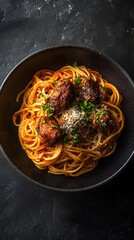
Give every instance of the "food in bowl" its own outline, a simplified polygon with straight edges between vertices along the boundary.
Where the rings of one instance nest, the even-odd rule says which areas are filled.
[[[124,126],[124,117],[120,107],[120,105],[122,98],[116,87],[103,78],[100,73],[83,66],[78,66],[76,62],[73,66],[68,65],[63,67],[56,71],[45,69],[36,72],[32,79],[25,88],[18,95],[16,100],[19,101],[22,95],[23,97],[22,104],[19,110],[14,113],[13,118],[13,122],[18,128],[18,134],[20,142],[27,155],[39,169],[47,169],[49,173],[58,174],[63,174],[67,176],[78,176],[94,169],[97,165],[100,159],[111,155],[115,150],[118,136],[119,136]]]

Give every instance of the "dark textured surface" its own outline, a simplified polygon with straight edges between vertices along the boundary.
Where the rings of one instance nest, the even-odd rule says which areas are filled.
[[[50,240],[54,239],[75,240],[87,239],[96,240],[134,240],[134,209],[133,178],[134,164],[132,160],[128,166],[114,181],[95,191],[80,193],[58,193],[54,191],[49,191],[45,189],[27,181],[12,168],[1,153],[0,156],[0,239],[5,240],[11,239],[12,240],[30,239],[35,240]],[[74,44],[87,46],[103,52],[113,58],[123,66],[134,80],[134,73],[133,66],[134,58],[134,12],[133,1],[115,0],[92,1],[88,0],[82,1],[74,0],[70,1],[64,0],[57,1],[47,0],[42,1],[36,0],[26,1],[0,0],[0,65],[1,83],[11,69],[21,60],[30,53],[48,46]],[[12,142],[12,136],[8,136],[10,137]]]

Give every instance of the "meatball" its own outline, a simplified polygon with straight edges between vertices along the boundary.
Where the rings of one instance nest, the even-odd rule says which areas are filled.
[[[81,127],[84,123],[83,118],[84,120],[84,113],[79,111],[77,108],[73,107],[70,108],[64,111],[63,112],[59,118],[58,121],[59,125],[61,129],[64,129],[64,131],[69,132],[71,128],[72,129],[76,129]]]
[[[39,124],[39,135],[42,141],[46,142],[49,146],[56,142],[61,136],[61,132],[59,128],[58,123],[57,124],[56,120],[48,118],[41,117]]]
[[[96,109],[98,110],[93,112],[91,118],[92,116],[92,125],[93,129],[99,129],[97,130],[101,131],[105,129],[106,131],[110,131],[110,133],[113,129],[115,125],[114,119],[112,115],[107,106],[108,105],[102,104],[101,104],[100,108]]]
[[[86,124],[84,127],[84,124],[81,128],[81,129],[78,130],[78,133],[80,137],[78,138],[80,138],[80,142],[84,142],[84,143],[89,141],[93,137],[95,133],[94,129],[93,129],[91,124]]]
[[[92,103],[97,103],[99,99],[99,86],[97,82],[91,79],[83,79],[81,84],[79,85],[78,89],[78,93],[80,100],[80,101],[84,101],[85,100]]]
[[[74,87],[72,83],[67,79],[65,79],[60,81],[59,81],[56,87],[55,88],[54,92],[52,94],[49,99],[49,102],[53,109],[55,114],[59,114],[67,108],[68,108],[69,105],[72,98],[73,87]]]

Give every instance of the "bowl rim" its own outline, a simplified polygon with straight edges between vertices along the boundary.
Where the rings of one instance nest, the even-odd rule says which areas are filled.
[[[72,48],[86,50],[95,54],[103,56],[101,57],[107,60],[115,66],[128,78],[130,83],[134,90],[134,82],[130,76],[124,68],[116,61],[112,58],[105,54],[100,51],[96,51],[98,50],[85,46],[77,45],[58,45],[56,46],[52,46],[40,49],[34,52],[29,54],[21,60],[11,69],[2,82],[0,86],[0,93],[1,93],[6,82],[10,76],[11,74],[25,62],[34,56],[43,53],[45,54],[46,51],[59,50],[57,49]],[[16,171],[17,172],[26,179],[31,182],[34,183],[39,186],[42,186],[43,188],[53,190],[61,192],[78,192],[90,190],[95,189],[109,182],[115,178],[116,176],[120,174],[125,167],[127,167],[128,164],[132,159],[134,155],[134,149],[128,159],[125,162],[116,172],[109,177],[97,183],[87,187],[73,188],[64,188],[49,186],[39,182],[31,178],[24,173],[14,164],[13,163],[7,155],[1,143],[0,144],[0,150],[5,158],[7,159],[9,163]]]
[[[77,48],[89,51],[95,54],[100,55],[104,58],[108,60],[119,68],[129,79],[134,89],[134,82],[131,77],[125,69],[115,60],[111,57],[104,53],[100,51],[86,46],[80,45],[59,45],[55,46],[51,46],[40,49],[34,52],[29,54],[20,60],[9,72],[5,77],[0,86],[0,93],[2,89],[9,76],[22,64],[27,60],[34,56],[44,52],[45,53],[47,51],[55,50],[59,48],[63,49],[64,48],[73,48],[77,49]]]

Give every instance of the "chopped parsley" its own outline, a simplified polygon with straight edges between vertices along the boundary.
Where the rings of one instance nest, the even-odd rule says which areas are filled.
[[[56,84],[56,80],[54,80],[53,83],[54,87]]]
[[[69,144],[70,142],[70,141],[67,135],[66,134],[63,140],[63,141],[65,144]]]
[[[59,129],[58,125],[51,124],[52,129],[53,128],[55,128]]]
[[[48,103],[46,101],[49,97],[48,93],[47,95],[46,93],[44,96],[44,104],[43,102],[42,107],[46,112],[48,117],[51,117],[53,114],[53,110],[52,106]]]
[[[93,103],[87,102],[89,101],[84,100],[83,103],[80,104],[80,111],[84,111],[85,113],[85,120],[88,122],[92,122],[91,114],[95,111],[96,107],[97,106]]]
[[[81,79],[82,78],[78,77],[74,80],[75,83],[80,84],[81,83]]]
[[[43,119],[42,122],[42,124],[46,123],[45,119]]]
[[[74,139],[73,142],[74,144],[78,144],[79,142],[79,140],[78,139]]]
[[[102,115],[108,113],[108,110],[106,109],[101,110],[97,111],[97,115]]]
[[[78,66],[76,60],[73,64],[73,66],[74,68]]]
[[[96,119],[98,122],[102,127],[106,127],[106,124],[101,117],[102,117],[104,113],[105,114],[109,111],[106,109],[101,110],[97,111],[96,115]]]
[[[102,115],[107,113],[109,111],[106,109],[102,109],[104,110],[100,110],[96,112],[96,121],[97,119],[99,123],[101,121],[101,117]]]
[[[71,130],[71,132],[70,133],[65,135],[63,141],[65,144],[71,144],[69,143],[74,144],[78,144],[79,142],[79,138],[78,140],[79,136],[79,135],[77,131],[75,130]]]
[[[90,103],[85,100],[84,101],[84,102],[80,104],[80,109],[81,111],[85,111],[88,115],[92,114],[92,112],[96,109],[96,105],[92,103]]]
[[[44,97],[45,100],[49,98],[49,95],[47,94],[45,94]]]
[[[73,136],[72,142],[75,144],[79,143],[79,139],[77,138],[79,138],[79,134],[76,130],[72,130],[70,134]]]
[[[52,106],[48,103],[44,103],[43,105],[42,103],[42,107],[46,112],[49,118],[50,117],[53,115],[52,109],[53,110]]]
[[[76,130],[72,130],[71,133],[71,135],[75,137],[76,138],[78,138],[79,135]]]
[[[103,121],[101,118],[97,118],[97,121],[102,127],[106,127],[106,123],[104,122]]]
[[[91,116],[86,115],[84,119],[87,121],[85,122],[91,122],[92,124],[92,120]]]
[[[42,91],[39,91],[37,94],[37,96],[41,96],[42,95]]]

